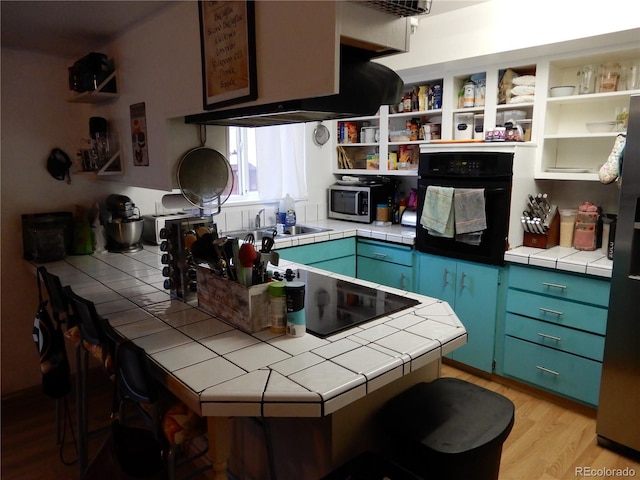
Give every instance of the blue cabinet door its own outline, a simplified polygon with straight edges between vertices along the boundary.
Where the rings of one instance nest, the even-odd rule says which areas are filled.
[[[500,272],[500,268],[426,254],[418,254],[418,276],[417,289],[418,293],[448,302],[464,325],[468,334],[468,343],[452,352],[449,356],[458,361],[488,372],[492,372],[493,367]]]
[[[373,259],[367,257],[357,256],[357,278],[407,291],[413,291],[412,271],[412,267]]]
[[[457,269],[457,285],[456,298],[454,310],[464,325],[468,333],[468,343],[462,347],[452,352],[452,358],[463,363],[468,364],[485,371],[492,372],[493,368],[499,276],[499,268],[465,262],[458,262]]]

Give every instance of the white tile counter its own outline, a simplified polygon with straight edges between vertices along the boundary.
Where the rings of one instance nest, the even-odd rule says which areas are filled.
[[[553,269],[597,276],[611,278],[613,265],[613,261],[608,259],[604,253],[599,249],[592,251],[581,251],[571,247],[562,247],[558,246],[546,249],[521,246],[510,250],[505,253],[505,262],[525,264]]]
[[[466,330],[448,304],[435,299],[381,286],[376,288],[417,299],[421,304],[323,339],[308,334],[297,339],[265,330],[250,335],[212,317],[197,307],[196,301],[186,303],[169,295],[163,288],[159,248],[146,246],[143,251],[132,254],[109,253],[67,257],[64,261],[44,264],[49,271],[61,277],[63,285],[70,285],[76,293],[94,302],[98,311],[124,336],[138,344],[168,374],[167,381],[170,388],[204,416],[322,417],[367,396],[376,390],[433,362],[438,362],[443,355],[466,343]],[[403,233],[372,231],[371,235],[403,235]],[[297,265],[282,261],[280,269]],[[349,279],[357,283],[372,283]],[[350,234],[351,230],[339,233]]]

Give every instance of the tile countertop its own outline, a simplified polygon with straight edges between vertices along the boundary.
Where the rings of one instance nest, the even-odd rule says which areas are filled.
[[[229,416],[318,417],[325,416],[412,372],[440,359],[443,355],[467,343],[466,330],[449,305],[439,300],[316,270],[324,273],[417,299],[420,304],[323,339],[307,334],[297,339],[265,330],[250,335],[212,317],[197,307],[197,299],[188,303],[172,297],[164,290],[159,247],[145,246],[143,251],[131,254],[110,253],[68,257],[63,261],[45,264],[47,270],[61,277],[62,285],[70,285],[76,293],[94,302],[99,314],[107,318],[116,330],[146,350],[147,354],[167,373],[168,387],[204,416]],[[279,268],[296,267],[293,263],[283,261]]]
[[[599,249],[592,251],[581,251],[571,247],[564,247],[558,246],[546,249],[521,246],[510,250],[505,253],[505,261],[513,263],[525,264],[559,270],[610,278],[612,275],[613,261],[608,259],[604,253]]]
[[[525,264],[559,270],[610,278],[612,274],[613,261],[608,259],[601,249],[593,251],[580,251],[574,248],[557,246],[547,249],[519,246],[505,252],[505,262],[510,263]],[[276,236],[275,248],[285,248],[291,246],[302,245],[352,236],[382,240],[414,246],[416,236],[415,228],[397,225],[392,225],[383,227],[372,224],[363,224],[334,220],[323,220],[314,222],[305,222],[305,224],[333,229],[331,231],[291,238],[283,238]]]

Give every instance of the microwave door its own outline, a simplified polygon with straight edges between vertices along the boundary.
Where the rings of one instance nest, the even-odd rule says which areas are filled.
[[[359,192],[353,191],[338,190],[336,191],[332,191],[332,210],[335,212],[350,215],[358,215],[358,200]]]

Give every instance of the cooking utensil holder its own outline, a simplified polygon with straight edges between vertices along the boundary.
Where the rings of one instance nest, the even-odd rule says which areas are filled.
[[[523,245],[531,247],[547,249],[559,245],[560,227],[560,216],[556,208],[550,223],[548,230],[543,234],[524,231]]]

